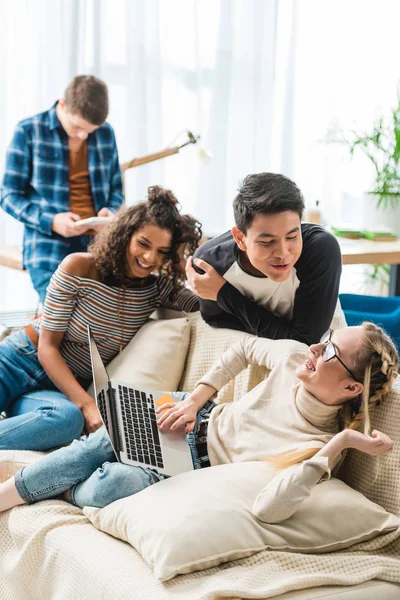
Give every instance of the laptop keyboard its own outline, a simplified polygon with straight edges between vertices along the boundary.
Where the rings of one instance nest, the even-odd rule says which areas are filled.
[[[118,386],[119,390],[122,419],[128,459],[141,462],[152,467],[164,468],[162,455],[153,397],[151,394],[147,395],[143,392],[123,386]]]

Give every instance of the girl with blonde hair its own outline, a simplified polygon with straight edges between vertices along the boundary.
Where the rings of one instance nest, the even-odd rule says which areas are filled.
[[[181,394],[181,401],[164,405],[159,410],[159,426],[162,432],[185,426],[195,468],[226,463],[268,460],[278,471],[255,500],[253,510],[255,517],[267,522],[277,522],[290,517],[319,481],[328,477],[345,449],[354,448],[372,455],[380,455],[392,450],[392,440],[382,432],[370,431],[370,411],[384,401],[397,375],[398,357],[393,343],[382,329],[371,323],[327,332],[319,343],[308,346],[296,341],[282,340],[274,341],[247,335],[229,348],[189,394]],[[156,471],[117,463],[107,436],[103,428],[86,439],[54,452],[20,471],[11,479],[0,486],[0,511],[22,503],[28,504],[67,492],[67,498],[78,506],[102,506],[138,491],[162,478]],[[214,394],[250,364],[264,365],[269,371],[268,376],[240,400],[216,405],[210,401]]]

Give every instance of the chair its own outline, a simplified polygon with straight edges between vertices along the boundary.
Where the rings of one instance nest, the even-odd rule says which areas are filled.
[[[391,337],[400,352],[400,297],[394,296],[388,297],[357,295],[359,294],[339,294],[340,302],[346,318],[348,326],[358,325],[364,321],[370,321],[382,327]]]

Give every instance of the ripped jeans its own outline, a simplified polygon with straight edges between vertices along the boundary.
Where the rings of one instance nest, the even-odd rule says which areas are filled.
[[[18,493],[25,503],[29,504],[58,496],[69,490],[71,502],[79,507],[90,506],[103,507],[117,500],[134,494],[165,478],[153,469],[127,465],[117,462],[107,433],[104,426],[95,432],[78,440],[74,440],[70,445],[52,452],[36,462],[25,467],[15,474],[15,483]],[[197,452],[195,435],[192,431],[187,437],[195,470],[201,467],[200,459]],[[214,408],[213,402],[207,402],[197,415],[197,424]],[[188,395],[188,393],[174,393],[174,397],[183,401]]]

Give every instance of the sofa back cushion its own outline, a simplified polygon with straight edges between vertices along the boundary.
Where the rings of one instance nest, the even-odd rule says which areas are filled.
[[[219,329],[211,327],[203,321],[199,311],[188,316],[191,328],[190,341],[184,372],[179,387],[181,391],[192,391],[196,383],[210,368],[215,361],[220,358],[224,351],[231,345],[249,334],[228,329]],[[266,377],[267,371],[265,367],[250,365],[247,369],[221,389],[218,395],[217,402],[227,402],[239,399]]]
[[[338,476],[352,487],[362,493],[371,500],[379,504],[387,510],[400,516],[400,381],[400,377],[398,377],[391,391],[382,404],[371,411],[371,427],[389,435],[395,443],[392,452],[380,457],[375,457],[353,450],[348,451],[346,458],[342,465]]]
[[[154,390],[177,391],[184,367],[190,338],[190,327],[189,320],[185,317],[168,320],[151,319],[144,325],[140,329],[124,350],[111,361],[107,367],[109,377],[148,389]],[[88,393],[94,397],[93,384],[88,388]]]

